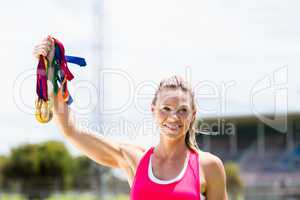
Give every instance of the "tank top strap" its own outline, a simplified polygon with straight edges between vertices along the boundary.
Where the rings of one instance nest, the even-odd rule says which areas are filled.
[[[152,147],[147,148],[141,158],[136,169],[135,176],[134,174],[134,179],[132,184],[133,186],[136,181],[136,177],[141,177],[145,175],[145,173],[147,173],[146,169],[148,169],[149,160],[152,153],[154,149],[153,145]]]
[[[191,172],[192,172],[194,177],[195,177],[195,180],[196,188],[199,189],[199,195],[201,191],[200,176],[200,168],[199,153],[195,151],[191,150],[190,149],[190,153],[189,166],[191,170],[188,171]]]

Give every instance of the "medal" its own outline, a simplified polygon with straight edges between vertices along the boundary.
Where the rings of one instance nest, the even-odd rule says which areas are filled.
[[[38,122],[42,123],[46,123],[50,121],[51,120],[53,116],[52,107],[50,105],[50,101],[45,101],[38,99],[36,102],[36,109],[35,116]]]
[[[63,44],[59,41],[53,37],[55,51],[53,60],[51,64],[48,61],[44,56],[40,55],[39,62],[37,67],[36,91],[38,97],[35,103],[36,113],[35,111],[35,116],[38,122],[42,123],[46,123],[50,121],[53,117],[52,104],[53,100],[50,100],[48,96],[48,82],[51,82],[53,86],[53,92],[55,96],[57,96],[59,89],[63,97],[63,101],[69,105],[71,104],[73,100],[68,91],[67,85],[67,81],[71,81],[74,77],[70,71],[68,67],[67,62],[79,65],[80,66],[87,66],[84,58],[77,57],[71,56],[65,56],[65,50]]]

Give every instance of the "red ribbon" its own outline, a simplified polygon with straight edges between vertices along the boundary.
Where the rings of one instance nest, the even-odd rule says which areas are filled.
[[[63,74],[63,79],[61,83],[61,88],[63,96],[65,102],[70,103],[69,98],[70,98],[67,86],[67,81],[71,81],[74,77],[70,70],[69,70],[65,56],[65,50],[63,44],[58,40],[54,38],[55,48],[55,53],[54,58],[55,62],[59,67]],[[39,98],[45,101],[48,101],[47,74],[47,60],[41,55],[40,54],[37,70],[37,75],[36,92]],[[58,76],[58,74],[54,74],[54,76]]]
[[[67,63],[65,57],[65,50],[63,44],[58,40],[54,38],[53,38],[55,42],[58,46],[60,50],[60,58],[61,58],[60,62],[60,66],[64,73],[64,75],[69,81],[73,79],[74,77],[73,75],[68,68]]]
[[[46,66],[45,60],[41,54],[39,60],[39,61],[37,69],[37,79],[36,92],[40,99],[43,99],[44,101],[48,101],[47,81]]]

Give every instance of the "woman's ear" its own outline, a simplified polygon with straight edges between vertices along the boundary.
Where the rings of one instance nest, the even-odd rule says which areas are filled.
[[[151,104],[151,112],[154,113],[154,106],[155,105]]]

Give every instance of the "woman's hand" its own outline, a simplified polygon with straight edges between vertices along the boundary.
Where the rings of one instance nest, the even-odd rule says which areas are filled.
[[[53,38],[50,35],[45,38],[39,43],[36,45],[35,45],[33,53],[36,58],[39,59],[40,55],[45,56],[51,64],[54,57],[54,53],[55,49],[54,46],[54,42]]]

